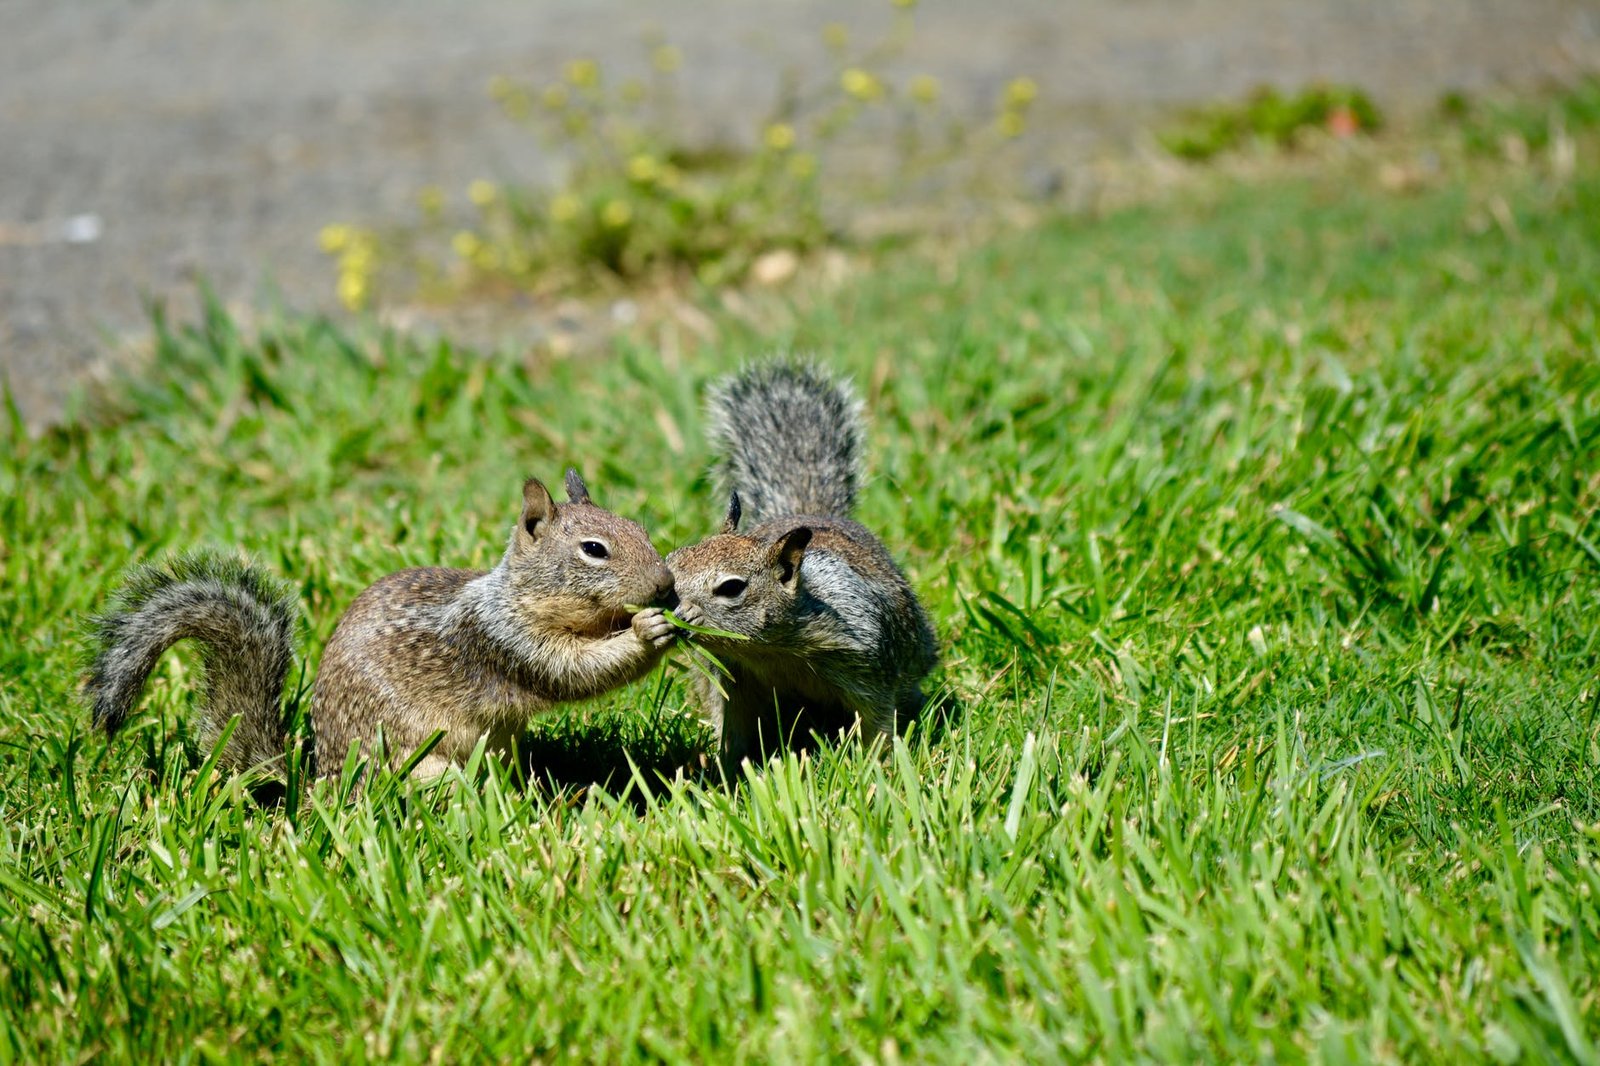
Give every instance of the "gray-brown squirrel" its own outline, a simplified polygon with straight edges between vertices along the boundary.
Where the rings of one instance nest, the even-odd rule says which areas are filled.
[[[641,526],[594,505],[577,471],[567,471],[568,502],[557,505],[537,478],[524,482],[522,512],[501,562],[491,571],[427,567],[393,573],[367,588],[348,608],[325,648],[312,694],[310,715],[318,773],[337,775],[352,742],[370,756],[380,731],[386,756],[398,765],[439,730],[443,739],[413,770],[418,777],[434,776],[467,756],[484,736],[492,750],[504,752],[533,714],[558,703],[590,697],[641,677],[654,666],[677,633],[660,606],[633,611],[629,605],[662,605],[673,591],[673,577]],[[293,657],[295,603],[292,592],[254,567],[215,555],[188,555],[134,572],[112,609],[97,622],[97,652],[87,685],[96,724],[112,735],[128,717],[159,657],[178,640],[193,638],[200,644],[204,674],[200,742],[213,745],[232,716],[241,719],[223,752],[222,763],[238,771],[283,759],[288,737],[281,690]]]
[[[720,534],[671,552],[667,561],[675,576],[681,621],[740,635],[744,640],[695,633],[692,640],[715,653],[730,673],[718,683],[708,674],[695,682],[701,712],[718,732],[723,771],[731,774],[742,760],[849,727],[859,719],[863,739],[893,735],[923,709],[921,683],[937,661],[936,635],[912,588],[878,537],[849,518],[858,491],[862,432],[861,407],[848,385],[807,364],[777,359],[715,384],[709,394],[709,436],[722,457],[721,472],[728,484],[730,505]],[[742,513],[758,523],[739,533]]]

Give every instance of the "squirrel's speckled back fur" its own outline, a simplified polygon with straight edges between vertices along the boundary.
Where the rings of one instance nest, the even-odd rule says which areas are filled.
[[[466,757],[482,737],[503,751],[532,714],[559,702],[591,697],[644,675],[673,640],[673,628],[660,606],[672,592],[672,576],[641,526],[592,504],[582,479],[568,471],[568,502],[557,505],[537,478],[524,482],[522,512],[500,564],[488,572],[429,566],[389,575],[365,590],[346,611],[323,653],[309,711],[319,772],[337,773],[350,746],[400,762],[439,732],[441,741],[415,769],[427,777]],[[287,588],[244,563],[201,552],[137,570],[94,631],[98,649],[87,682],[96,724],[111,735],[124,723],[161,654],[176,641],[192,638],[199,644],[205,675],[199,730],[202,742],[214,744],[232,717],[240,719],[221,759],[235,771],[273,763],[284,756],[287,734],[281,691],[293,654],[294,598]]]
[[[861,406],[848,385],[809,363],[779,360],[751,367],[710,389],[709,435],[720,451],[731,500],[721,534],[670,553],[682,621],[738,635],[739,640],[701,632],[693,640],[719,655],[730,675],[717,683],[703,677],[696,692],[702,713],[718,732],[723,769],[731,774],[743,759],[859,724],[864,737],[892,736],[922,710],[921,682],[937,662],[935,632],[909,584],[877,536],[850,518],[860,480]],[[743,533],[738,526],[747,513],[758,521]]]

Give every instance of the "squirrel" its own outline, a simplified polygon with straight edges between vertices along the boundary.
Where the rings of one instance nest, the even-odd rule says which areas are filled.
[[[711,387],[708,403],[709,438],[721,457],[720,472],[729,490],[729,507],[720,534],[670,553],[667,562],[675,577],[680,621],[733,634],[742,639],[690,631],[690,637],[721,660],[729,675],[719,681],[708,674],[695,681],[699,709],[718,734],[722,771],[730,776],[743,760],[838,733],[859,721],[862,738],[891,737],[923,709],[921,683],[937,662],[935,630],[906,578],[877,536],[850,518],[859,486],[863,429],[861,406],[847,382],[833,379],[812,364],[779,360],[753,366]],[[758,523],[740,534],[741,514],[747,514]]]
[[[559,703],[595,696],[647,674],[677,636],[663,609],[673,592],[673,577],[640,525],[594,505],[580,475],[569,469],[565,482],[569,501],[558,505],[536,477],[524,482],[521,514],[500,564],[488,571],[434,567],[404,570],[380,579],[351,602],[325,648],[310,700],[315,773],[336,776],[351,745],[359,743],[365,756],[405,760],[439,730],[444,736],[412,771],[417,778],[433,777],[469,756],[482,736],[502,755],[533,714]],[[135,571],[111,609],[96,622],[97,650],[86,685],[96,724],[112,736],[131,713],[157,660],[174,642],[191,637],[199,642],[204,676],[199,740],[214,746],[230,719],[240,718],[220,760],[236,772],[283,759],[290,727],[280,698],[291,661],[296,602],[288,588],[250,565],[213,555],[193,554]]]

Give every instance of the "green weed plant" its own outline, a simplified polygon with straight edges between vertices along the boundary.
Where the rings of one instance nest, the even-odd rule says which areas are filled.
[[[939,80],[924,73],[893,79],[883,71],[906,55],[914,35],[914,4],[896,4],[895,19],[880,37],[857,43],[844,25],[832,22],[821,30],[829,59],[813,77],[789,71],[776,77],[773,107],[749,137],[732,144],[699,141],[683,111],[683,51],[664,40],[649,42],[647,71],[619,76],[588,57],[572,59],[556,79],[538,85],[499,75],[490,84],[490,94],[508,118],[527,127],[566,169],[555,186],[477,179],[467,189],[469,219],[464,226],[442,188],[423,189],[415,224],[384,229],[342,223],[330,225],[319,235],[323,250],[338,262],[337,296],[346,307],[360,310],[382,295],[452,301],[467,292],[566,292],[686,278],[705,286],[744,281],[762,256],[800,257],[851,241],[850,215],[888,197],[902,197],[932,174],[1005,156],[1004,145],[1022,135],[1038,91],[1033,79],[1019,75],[1005,84],[988,123],[961,119],[945,105]],[[844,148],[885,145],[867,168],[849,166]]]
[[[1158,135],[1158,140],[1171,154],[1190,162],[1203,162],[1252,142],[1265,144],[1279,150],[1292,148],[1303,140],[1309,131],[1320,130],[1342,136],[1373,133],[1383,125],[1382,113],[1367,93],[1353,86],[1318,84],[1288,94],[1270,86],[1260,86],[1239,103],[1218,103],[1192,112]]]

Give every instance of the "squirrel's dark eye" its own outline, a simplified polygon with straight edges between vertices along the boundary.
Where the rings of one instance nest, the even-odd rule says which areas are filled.
[[[580,548],[584,554],[592,558],[599,559],[605,559],[609,557],[609,553],[605,545],[600,542],[591,540],[581,541]]]
[[[718,583],[713,590],[715,596],[731,599],[740,595],[745,589],[747,584],[745,580],[737,578],[728,578]]]

